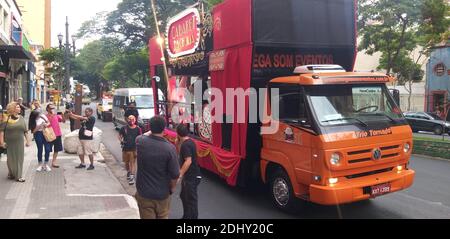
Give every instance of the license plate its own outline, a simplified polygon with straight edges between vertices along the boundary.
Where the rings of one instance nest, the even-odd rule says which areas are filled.
[[[374,197],[380,196],[389,193],[391,191],[391,187],[390,183],[385,183],[387,184],[376,185],[371,187],[371,196]]]

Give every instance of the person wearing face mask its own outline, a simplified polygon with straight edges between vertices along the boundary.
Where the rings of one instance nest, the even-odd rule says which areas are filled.
[[[50,143],[53,152],[52,165],[53,168],[57,168],[61,167],[56,164],[57,160],[58,153],[63,151],[62,138],[62,134],[61,129],[59,124],[60,122],[65,123],[65,119],[60,115],[57,114],[55,106],[51,103],[47,105],[46,109],[47,113],[47,117],[56,137],[56,140]]]
[[[128,125],[122,127],[119,134],[119,139],[121,143],[122,147],[123,154],[122,156],[124,164],[125,162],[125,167],[127,171],[127,178],[129,182],[129,185],[134,185],[135,181],[136,169],[136,162],[137,158],[136,147],[136,138],[142,134],[142,130],[137,124],[135,115],[129,115],[127,119]]]

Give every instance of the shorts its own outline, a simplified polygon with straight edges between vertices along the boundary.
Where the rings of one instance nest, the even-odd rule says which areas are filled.
[[[55,141],[51,142],[51,143],[53,150],[51,151],[55,152],[59,152],[63,151],[62,137],[61,136],[57,136]]]
[[[132,162],[136,162],[137,158],[137,152],[135,151],[123,151],[122,156],[123,162],[127,164],[128,163]]]
[[[80,144],[78,148],[78,155],[93,155],[93,140],[80,140]]]

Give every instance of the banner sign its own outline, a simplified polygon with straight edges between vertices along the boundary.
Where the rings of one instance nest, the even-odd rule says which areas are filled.
[[[221,50],[219,51],[215,51],[210,53],[209,60],[209,71],[223,71],[225,68],[225,64],[226,50]]]
[[[198,9],[192,8],[184,11],[169,20],[167,27],[167,51],[170,57],[174,58],[194,53],[198,47],[200,42],[200,15]]]
[[[297,66],[316,64],[337,64],[343,66],[347,71],[351,71],[353,67],[353,60],[355,51],[353,47],[343,48],[298,48],[266,47],[258,47],[257,45],[253,58],[252,69],[253,67],[253,76],[258,77],[272,77],[292,75],[294,70]]]

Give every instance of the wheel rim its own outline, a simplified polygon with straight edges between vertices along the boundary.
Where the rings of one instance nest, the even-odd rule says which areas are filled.
[[[437,135],[442,134],[442,132],[441,128],[437,127],[435,129],[435,134],[439,134]]]
[[[282,178],[278,178],[274,181],[273,186],[273,194],[274,198],[278,205],[282,206],[286,206],[288,204],[289,198],[289,187],[287,181]]]

